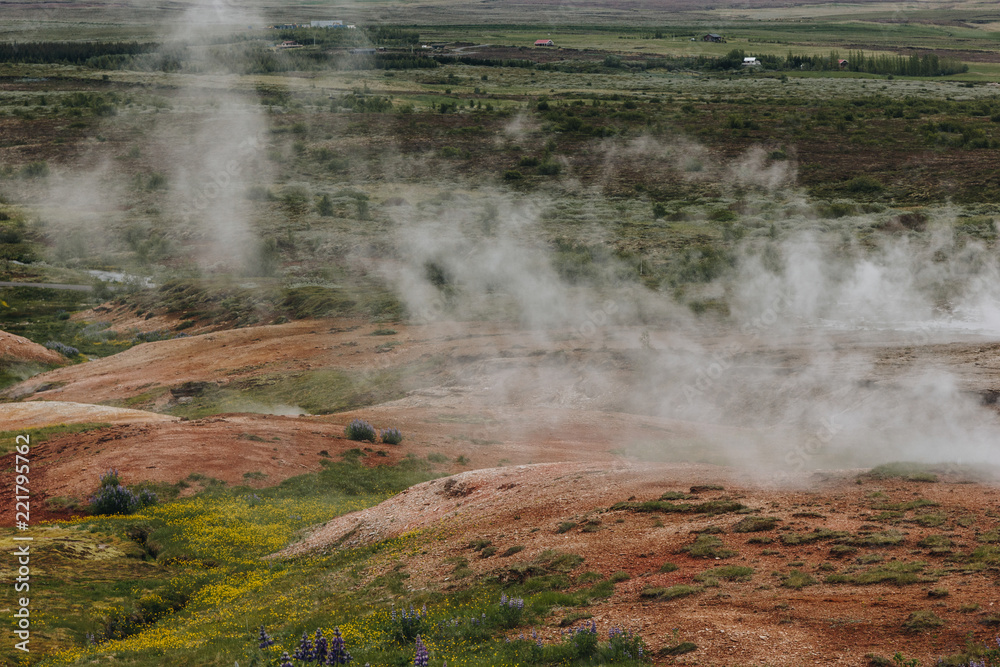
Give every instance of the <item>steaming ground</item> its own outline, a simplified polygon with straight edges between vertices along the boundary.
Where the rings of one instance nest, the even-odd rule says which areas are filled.
[[[783,484],[788,473],[819,469],[868,467],[895,460],[968,463],[997,461],[991,438],[996,431],[1000,343],[984,335],[927,332],[923,345],[902,344],[886,331],[827,331],[819,342],[812,328],[765,339],[751,333],[737,334],[721,326],[696,341],[639,327],[605,326],[599,337],[583,338],[571,331],[539,330],[485,322],[397,325],[393,336],[371,336],[379,327],[350,320],[323,320],[209,333],[176,340],[144,344],[114,356],[45,373],[8,390],[7,397],[139,406],[158,412],[178,412],[193,401],[215,411],[293,414],[306,409],[288,404],[289,395],[267,395],[267,387],[284,378],[322,378],[328,372],[352,373],[362,395],[368,382],[393,369],[410,369],[394,381],[407,388],[377,405],[326,418],[341,422],[351,415],[397,426],[431,444],[466,447],[477,465],[503,461],[575,460],[596,455],[628,456],[657,461],[694,461],[736,466],[755,471],[762,484]]]

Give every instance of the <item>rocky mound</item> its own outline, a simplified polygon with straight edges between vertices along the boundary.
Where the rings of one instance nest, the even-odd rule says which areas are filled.
[[[60,364],[66,360],[59,354],[27,339],[4,331],[0,331],[0,364],[23,363]]]
[[[139,410],[71,402],[49,401],[37,401],[28,403],[16,403],[0,404],[0,420],[4,425],[4,430],[17,430],[39,428],[60,424],[97,423],[122,424],[174,421],[175,417]]]

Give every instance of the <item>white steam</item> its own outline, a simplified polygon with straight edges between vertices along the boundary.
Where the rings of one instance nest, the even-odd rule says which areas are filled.
[[[464,195],[434,206],[410,208],[396,216],[398,257],[382,268],[413,314],[424,320],[500,319],[528,326],[543,345],[566,354],[515,365],[479,363],[473,375],[480,386],[493,388],[493,409],[521,405],[625,411],[739,429],[721,437],[709,427],[697,446],[669,442],[640,444],[657,455],[698,456],[776,471],[865,466],[896,460],[1000,463],[996,413],[983,402],[988,393],[980,378],[955,372],[955,345],[1000,335],[1000,262],[994,250],[953,233],[954,211],[943,210],[929,220],[929,232],[920,236],[885,232],[889,212],[826,220],[816,217],[807,198],[785,188],[794,178],[794,167],[770,165],[756,148],[731,164],[713,164],[712,170],[729,175],[729,181],[786,203],[781,233],[768,233],[761,223],[738,245],[736,266],[715,284],[731,309],[728,318],[697,317],[677,305],[668,289],[655,291],[613,279],[615,262],[604,268],[600,290],[563,279],[550,243],[543,242],[543,200],[482,195],[489,203]],[[609,155],[609,169],[626,156],[678,157],[676,152],[650,142],[635,142]],[[766,199],[747,208],[778,210]],[[859,227],[868,230],[865,243],[857,242]]]

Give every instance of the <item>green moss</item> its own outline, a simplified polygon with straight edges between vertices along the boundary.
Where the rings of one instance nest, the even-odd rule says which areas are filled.
[[[699,535],[693,543],[683,548],[690,556],[700,558],[728,558],[736,555],[736,551],[726,548],[720,539],[711,535]]]
[[[113,427],[110,423],[96,422],[61,424],[38,428],[0,432],[0,454],[5,454],[14,451],[16,436],[27,435],[30,446],[34,447],[52,438],[68,434],[76,434]]]
[[[633,502],[618,502],[609,509],[614,510],[623,510],[635,512],[691,513],[715,515],[734,512],[745,509],[744,505],[735,501],[721,500],[714,500],[701,503],[686,503],[678,504],[667,501],[655,500],[657,501]]]
[[[735,524],[732,528],[732,532],[740,533],[757,532],[771,530],[775,527],[779,519],[775,517],[746,517]]]
[[[642,590],[639,597],[648,599],[667,600],[671,600],[695,594],[703,590],[699,587],[684,585],[677,585],[667,588],[661,588],[649,587]]]
[[[920,610],[911,613],[907,620],[903,625],[903,629],[907,632],[912,633],[920,633],[941,627],[945,625],[945,621],[929,610]]]
[[[805,587],[818,583],[817,580],[808,574],[797,570],[793,570],[783,577],[781,586],[798,590]]]
[[[923,562],[889,562],[861,572],[848,573],[831,575],[826,578],[826,582],[839,584],[844,583],[858,585],[890,584],[900,586],[926,582],[930,580],[919,575],[925,568],[927,564]]]
[[[796,532],[785,533],[781,535],[781,540],[783,544],[795,546],[800,545],[809,544],[820,541],[828,541],[838,539],[843,539],[849,536],[849,533],[842,531],[836,531],[825,529],[817,529],[811,533],[794,533]]]

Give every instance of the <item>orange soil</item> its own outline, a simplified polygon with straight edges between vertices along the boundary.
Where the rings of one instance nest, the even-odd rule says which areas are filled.
[[[63,364],[66,360],[61,355],[27,339],[4,331],[0,331],[0,362],[33,362],[47,364]]]

